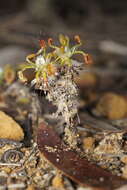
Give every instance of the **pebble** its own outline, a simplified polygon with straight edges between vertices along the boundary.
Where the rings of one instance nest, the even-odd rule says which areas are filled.
[[[127,156],[123,156],[121,159],[122,162],[126,164],[127,164]]]
[[[107,117],[109,119],[120,119],[125,117],[127,112],[127,103],[125,98],[124,97],[114,93],[105,93],[100,99],[96,106],[96,110],[95,108],[94,113],[96,113],[98,115]]]
[[[23,130],[22,129],[19,124],[15,121],[9,116],[3,112],[1,110],[0,112],[0,138],[2,138],[14,140],[20,141],[23,140],[24,136]]]
[[[94,147],[94,145],[95,139],[92,137],[87,137],[83,139],[83,148],[86,150],[92,151]]]
[[[27,188],[27,190],[35,190],[35,187],[33,185],[29,185]]]
[[[89,187],[78,187],[77,190],[93,190],[93,188]]]
[[[53,187],[58,188],[63,188],[64,187],[63,180],[61,175],[57,175],[53,178],[52,183]]]
[[[122,169],[122,177],[126,178],[127,180],[127,165],[125,165]]]

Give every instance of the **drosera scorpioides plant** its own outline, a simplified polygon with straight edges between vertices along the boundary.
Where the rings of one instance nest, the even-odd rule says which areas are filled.
[[[78,114],[78,89],[74,81],[74,75],[79,73],[83,63],[79,63],[73,60],[73,55],[77,54],[81,54],[85,63],[88,64],[92,62],[91,58],[88,54],[78,49],[82,44],[79,35],[74,36],[74,40],[76,44],[73,46],[70,45],[70,40],[68,36],[60,34],[59,37],[59,46],[54,45],[53,39],[49,38],[47,42],[44,40],[40,40],[40,48],[38,52],[34,54],[31,54],[26,57],[26,64],[22,65],[22,69],[19,72],[19,77],[22,82],[27,82],[27,79],[24,74],[24,71],[31,68],[34,72],[34,77],[31,81],[31,85],[34,85],[36,89],[40,89],[40,90],[44,91],[46,97],[51,103],[57,107],[57,111],[54,115],[54,117],[61,115],[65,122],[64,139],[67,144],[72,148],[76,148],[78,140],[78,135],[76,131],[76,126],[74,126],[74,119]]]

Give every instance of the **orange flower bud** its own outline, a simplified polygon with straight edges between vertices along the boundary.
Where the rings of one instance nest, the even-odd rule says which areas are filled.
[[[81,42],[80,36],[79,35],[75,35],[74,38],[76,42],[80,44]]]
[[[46,44],[45,40],[39,40],[40,47],[42,48],[46,48]]]
[[[51,39],[50,37],[48,40],[48,45],[51,46],[53,41],[52,37]]]

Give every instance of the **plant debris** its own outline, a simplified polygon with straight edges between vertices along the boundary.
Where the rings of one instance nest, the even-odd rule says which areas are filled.
[[[46,125],[45,123],[41,123],[38,132],[38,136],[37,143],[38,141],[38,146],[43,156],[45,156],[48,161],[49,161],[56,167],[73,180],[79,183],[84,186],[89,186],[94,187],[101,190],[112,190],[121,186],[125,184],[127,184],[127,181],[117,176],[112,175],[111,173],[104,170],[91,163],[84,158],[81,158],[77,153],[73,151],[61,141],[59,137],[54,131],[51,127],[47,126]],[[48,146],[56,150],[54,151],[50,151],[45,147]]]

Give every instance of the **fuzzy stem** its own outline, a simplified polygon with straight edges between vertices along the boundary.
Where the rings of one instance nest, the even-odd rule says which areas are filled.
[[[77,106],[78,108],[78,90],[73,80],[73,72],[69,70],[70,71],[66,71],[63,75],[60,75],[60,78],[56,80],[52,86],[50,86],[50,89],[48,93],[47,98],[50,102],[51,100],[53,104],[57,106],[56,118],[58,115],[62,115],[64,119],[66,124],[65,127],[65,138],[64,138],[67,144],[69,144],[71,147],[76,148],[77,144],[77,140],[78,136],[76,130],[76,128],[74,128],[74,123],[73,121],[76,114],[77,116],[78,111]]]

